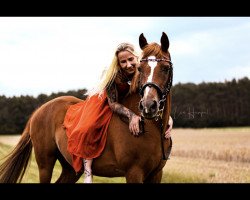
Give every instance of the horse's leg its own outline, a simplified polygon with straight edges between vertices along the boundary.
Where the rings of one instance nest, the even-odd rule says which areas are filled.
[[[127,171],[125,175],[126,181],[128,183],[143,183],[144,179],[144,175],[143,171],[140,167],[136,166],[131,167],[128,171]]]
[[[38,166],[39,171],[39,175],[40,183],[50,183],[51,181],[53,170],[55,163],[57,159],[55,155],[56,155],[56,151],[46,151],[45,147],[43,150],[38,148],[35,148],[36,147],[34,144],[34,149],[36,161]]]
[[[49,125],[42,127],[44,128],[39,127],[44,124],[37,122],[36,123],[31,130],[32,130],[31,137],[34,149],[35,157],[38,166],[40,183],[50,183],[53,171],[54,166],[57,159],[57,147],[55,143],[52,138],[52,131]]]
[[[39,175],[40,183],[50,183],[51,181],[53,170],[56,161],[56,157],[52,155],[49,156],[47,153],[47,155],[39,156],[41,155],[40,152],[38,156],[36,156],[36,159],[39,171]]]
[[[58,155],[59,161],[62,167],[62,171],[60,176],[56,182],[57,183],[76,183],[78,181],[82,174],[82,172],[76,173],[73,168],[65,159],[61,154],[61,153],[58,152],[59,156]]]
[[[76,183],[82,174],[83,173],[76,173],[72,166],[71,167],[72,162],[72,158],[68,151],[67,150],[67,136],[64,128],[62,127],[64,126],[59,125],[56,132],[55,133],[55,141],[58,149],[57,154],[59,156],[57,156],[62,167],[62,171],[60,176],[56,182],[57,183]]]
[[[162,176],[163,174],[163,170],[160,170],[160,171],[153,175],[147,177],[145,181],[143,182],[146,183],[161,183]]]

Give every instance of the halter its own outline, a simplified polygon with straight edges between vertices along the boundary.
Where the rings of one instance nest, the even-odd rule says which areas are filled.
[[[160,103],[159,112],[163,112],[162,111],[164,107],[164,104],[166,100],[166,98],[169,93],[172,86],[173,72],[173,67],[172,61],[164,58],[158,59],[150,59],[146,58],[148,59],[141,59],[140,62],[149,62],[147,61],[155,62],[159,62],[163,61],[171,63],[170,64],[169,68],[167,69],[170,73],[170,77],[169,80],[163,90],[161,89],[159,85],[153,82],[148,82],[141,86],[139,93],[140,93],[141,97],[143,97],[144,91],[146,87],[154,87],[157,91],[160,97],[159,105]]]

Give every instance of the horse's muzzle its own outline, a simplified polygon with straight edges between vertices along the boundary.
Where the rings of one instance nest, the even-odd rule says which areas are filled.
[[[139,104],[139,108],[142,116],[148,119],[152,119],[156,117],[159,109],[159,103],[156,103],[158,102],[154,100],[150,100],[144,101],[146,100],[141,100]]]

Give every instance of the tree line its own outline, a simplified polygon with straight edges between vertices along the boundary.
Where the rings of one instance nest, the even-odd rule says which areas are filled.
[[[174,86],[172,92],[172,102],[171,113],[174,120],[174,127],[191,127],[195,128],[210,127],[222,127],[245,126],[250,126],[250,80],[246,77],[243,78],[238,80],[234,79],[231,81],[226,81],[223,83],[205,83],[197,84],[189,83],[183,84],[179,83]]]
[[[38,107],[52,99],[53,99],[57,97],[67,95],[74,96],[83,99],[87,98],[86,97],[85,93],[88,91],[85,89],[81,89],[77,90],[73,90],[66,92],[52,93],[51,95],[41,94],[36,98],[32,96],[27,95],[25,96],[15,97],[10,97],[0,96],[0,134],[17,134],[22,133],[23,130],[26,124],[26,123],[31,115]]]
[[[250,80],[246,77],[241,79],[216,83],[217,82],[195,84],[193,83],[181,83],[175,84],[172,88],[172,98],[171,115],[174,120],[174,127],[190,127],[194,128],[211,127],[217,127],[250,126]],[[31,114],[41,105],[50,100],[63,95],[69,95],[84,99],[86,98],[87,89],[82,89],[78,90],[73,90],[66,92],[53,93],[50,95],[41,94],[36,98],[32,96],[6,97],[4,95],[0,96],[0,134],[14,134],[21,133]]]

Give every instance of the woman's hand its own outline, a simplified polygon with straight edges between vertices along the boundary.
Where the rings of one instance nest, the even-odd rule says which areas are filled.
[[[171,116],[169,118],[168,126],[166,127],[168,127],[165,133],[165,138],[167,139],[171,137],[171,131],[173,127],[173,120]]]
[[[139,123],[141,119],[141,117],[135,114],[133,114],[131,118],[129,120],[129,128],[130,132],[132,132],[134,136],[138,136],[140,131],[139,124]]]

